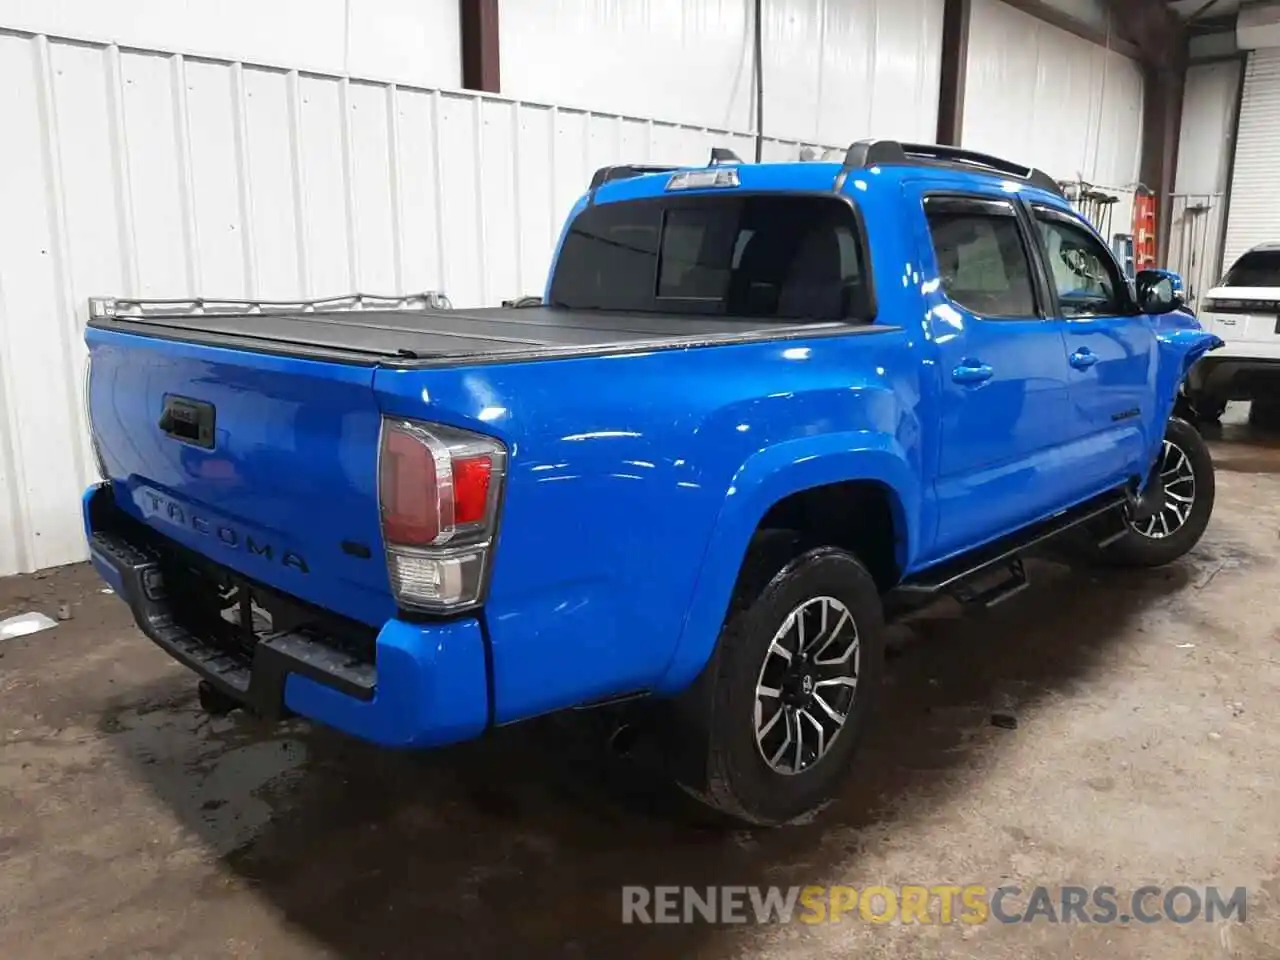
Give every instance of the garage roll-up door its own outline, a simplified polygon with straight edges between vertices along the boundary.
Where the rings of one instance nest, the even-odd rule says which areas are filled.
[[[1259,243],[1280,241],[1280,93],[1280,50],[1259,50],[1249,54],[1240,117],[1224,254],[1224,271],[1242,254]]]

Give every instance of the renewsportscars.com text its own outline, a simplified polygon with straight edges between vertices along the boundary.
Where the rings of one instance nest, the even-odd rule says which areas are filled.
[[[813,886],[771,887],[748,886],[690,887],[668,886],[627,886],[622,888],[622,922],[643,924],[738,923],[799,923],[812,924],[851,922],[918,924],[1051,923],[1132,924],[1212,922],[1247,919],[1247,890],[1241,887],[1142,886],[1125,893],[1112,886],[1023,887],[1008,885],[991,888],[980,885],[907,885],[892,887]]]

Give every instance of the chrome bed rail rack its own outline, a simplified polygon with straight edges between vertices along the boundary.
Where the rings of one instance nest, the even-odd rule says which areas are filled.
[[[89,317],[93,320],[212,315],[271,315],[313,313],[343,313],[365,311],[402,311],[451,310],[453,305],[445,294],[433,291],[400,295],[379,295],[360,293],[318,299],[266,300],[199,298],[154,299],[119,297],[89,297]]]

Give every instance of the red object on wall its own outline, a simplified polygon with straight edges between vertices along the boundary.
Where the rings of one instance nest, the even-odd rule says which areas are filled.
[[[1134,259],[1135,269],[1140,270],[1156,267],[1157,243],[1156,198],[1154,194],[1140,187],[1135,197],[1133,212]]]

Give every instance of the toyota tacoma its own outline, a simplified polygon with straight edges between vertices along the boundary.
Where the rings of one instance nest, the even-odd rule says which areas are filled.
[[[1198,542],[1213,510],[1214,468],[1201,437],[1171,413],[1190,365],[1220,342],[1185,311],[1177,275],[1147,270],[1128,283],[1104,242],[1043,172],[969,150],[880,140],[852,144],[842,162],[743,163],[719,149],[705,167],[605,167],[568,216],[544,292],[491,309],[451,308],[436,296],[277,303],[94,300],[86,333],[90,356],[87,402],[101,481],[86,492],[82,508],[92,561],[154,643],[200,676],[203,699],[272,718],[298,715],[388,747],[435,747],[550,712],[643,698],[665,717],[679,782],[710,805],[750,823],[780,823],[822,806],[851,767],[883,667],[885,615],[947,595],[977,606],[998,603],[1027,586],[1023,556],[1044,541],[1073,542],[1094,560],[1147,567],[1177,560]]]

